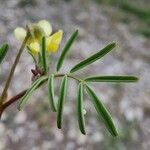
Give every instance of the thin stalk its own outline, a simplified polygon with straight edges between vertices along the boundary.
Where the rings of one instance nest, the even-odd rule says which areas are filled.
[[[5,86],[3,90],[2,94],[0,98],[0,107],[2,105],[4,101],[7,94],[7,91],[11,82],[13,76],[17,65],[19,61],[19,60],[24,48],[29,37],[29,33],[30,35],[28,28],[27,30],[27,34],[22,44],[16,57],[11,69],[5,84]]]
[[[68,77],[73,79],[79,82],[83,82],[85,81],[81,79],[70,74],[65,74],[62,73],[58,74],[54,74],[55,77],[63,77],[65,75],[69,76]]]

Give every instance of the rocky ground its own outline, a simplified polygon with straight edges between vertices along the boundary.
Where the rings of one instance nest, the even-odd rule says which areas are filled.
[[[64,72],[76,63],[85,58],[110,42],[115,40],[119,46],[112,52],[100,61],[95,63],[80,71],[81,75],[104,74],[132,74],[138,76],[140,79],[138,83],[130,84],[94,84],[93,86],[102,100],[107,106],[111,112],[119,131],[119,137],[116,139],[112,138],[106,130],[103,124],[97,120],[95,111],[92,106],[86,95],[85,106],[87,112],[86,117],[86,127],[87,135],[83,136],[79,131],[75,114],[76,108],[75,90],[76,86],[75,82],[70,81],[71,89],[70,87],[64,111],[64,122],[62,131],[56,128],[56,114],[52,113],[48,106],[46,87],[36,92],[29,102],[27,107],[23,111],[18,112],[15,104],[8,109],[3,115],[0,125],[0,150],[121,150],[149,150],[150,148],[150,83],[149,77],[150,71],[150,43],[149,39],[140,34],[138,34],[131,29],[139,23],[139,20],[133,16],[130,23],[126,23],[120,20],[120,16],[123,14],[120,9],[110,6],[102,4],[98,4],[92,1],[78,0],[73,0],[69,2],[49,0],[33,0],[26,4],[25,1],[14,0],[0,1],[0,42],[9,41],[11,45],[6,61],[2,64],[0,72],[1,76],[0,83],[0,90],[2,90],[2,85],[15,55],[20,44],[13,36],[13,31],[16,26],[25,26],[25,23],[37,21],[41,19],[49,19],[55,29],[63,29],[65,34],[64,42],[75,28],[79,29],[80,33],[79,37],[73,46],[71,53],[65,63],[63,70]],[[30,70],[33,66],[32,61],[28,54],[24,53],[16,70],[14,79],[10,89],[10,96],[29,86],[31,77]],[[58,53],[54,55],[55,60],[59,57]]]

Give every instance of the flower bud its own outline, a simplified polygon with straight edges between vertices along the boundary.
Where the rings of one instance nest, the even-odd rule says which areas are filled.
[[[16,38],[17,39],[21,41],[23,41],[26,35],[27,34],[25,29],[20,27],[18,27],[14,30],[14,34]]]

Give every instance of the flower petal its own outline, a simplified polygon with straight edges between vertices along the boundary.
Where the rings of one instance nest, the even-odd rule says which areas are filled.
[[[36,54],[40,52],[40,44],[37,42],[33,42],[31,43],[30,43],[29,47],[31,51],[32,54]]]
[[[52,32],[52,27],[50,23],[46,20],[42,20],[38,22],[38,26],[42,28],[46,36],[49,36]]]
[[[17,27],[14,31],[14,34],[16,38],[17,39],[21,41],[23,41],[26,35],[27,34],[25,29],[21,27]]]
[[[47,38],[47,43],[46,41],[47,45],[46,43],[47,49],[50,53],[51,52],[56,52],[59,47],[61,40],[62,40],[63,32],[64,31],[60,30],[59,31],[55,33],[51,36]]]

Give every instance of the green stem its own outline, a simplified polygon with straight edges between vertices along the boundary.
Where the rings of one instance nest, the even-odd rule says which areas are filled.
[[[62,77],[66,75],[70,78],[71,78],[79,82],[83,82],[85,81],[81,79],[70,74],[57,73],[53,75],[56,77]]]
[[[47,61],[46,48],[46,39],[44,36],[42,39],[42,63],[45,75],[46,74],[48,74],[48,70]]]
[[[27,34],[20,48],[15,60],[13,64],[7,79],[5,85],[4,89],[0,98],[0,107],[2,105],[6,97],[8,88],[9,88],[10,83],[14,74],[16,67],[19,61],[19,60],[24,48],[29,37],[29,32],[27,29]]]

